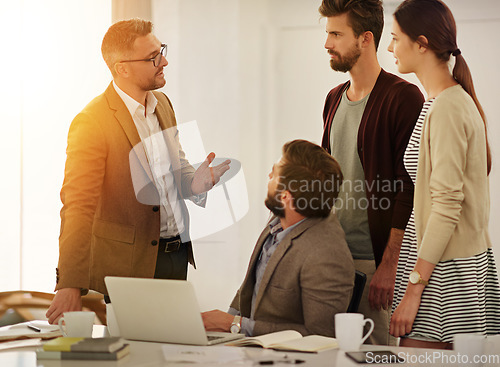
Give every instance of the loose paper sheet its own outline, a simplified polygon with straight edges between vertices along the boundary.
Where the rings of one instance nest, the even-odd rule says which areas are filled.
[[[19,349],[24,348],[28,348],[40,346],[42,345],[41,340],[41,338],[31,338],[33,339],[18,340],[0,343],[0,351],[5,350]]]
[[[167,362],[178,363],[210,364],[238,364],[245,365],[246,355],[242,349],[238,348],[222,346],[196,346],[174,345],[164,345],[162,348],[164,357]]]

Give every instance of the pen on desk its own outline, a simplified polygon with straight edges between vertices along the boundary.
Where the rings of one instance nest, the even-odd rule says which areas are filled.
[[[283,363],[284,364],[300,364],[305,362],[304,360],[296,359],[294,360],[279,360],[273,361],[275,360],[269,360],[259,361],[259,365],[271,365]]]
[[[30,324],[27,324],[27,327],[30,329],[35,331],[36,332],[41,332],[41,329],[37,327]]]

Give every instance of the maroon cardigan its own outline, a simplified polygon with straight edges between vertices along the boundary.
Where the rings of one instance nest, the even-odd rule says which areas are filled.
[[[418,87],[392,74],[386,72],[382,69],[368,100],[362,117],[358,132],[358,152],[364,171],[366,183],[366,193],[369,204],[368,209],[368,220],[372,244],[376,265],[380,264],[389,236],[391,228],[405,229],[413,207],[413,184],[404,166],[403,159],[404,153],[423,104],[424,99]],[[341,99],[342,94],[350,85],[349,81],[331,90],[326,99],[323,115],[324,127],[322,146],[331,154],[330,135],[333,118]]]

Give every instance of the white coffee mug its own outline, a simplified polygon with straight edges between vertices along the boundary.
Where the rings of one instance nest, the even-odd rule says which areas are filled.
[[[59,327],[64,336],[73,337],[92,337],[93,325],[95,317],[95,312],[87,311],[74,311],[72,312],[65,312],[58,322]]]
[[[465,333],[463,334],[458,334],[454,335],[453,344],[453,348],[456,353],[461,355],[459,362],[464,365],[471,366],[481,366],[482,364],[480,360],[484,353],[486,342],[486,336],[478,333]]]
[[[336,339],[341,350],[346,351],[356,351],[360,349],[360,347],[370,335],[374,328],[374,322],[370,318],[364,319],[364,314],[356,313],[339,313],[335,315],[335,327]],[[371,325],[370,329],[363,337],[363,331],[365,323],[370,323]]]

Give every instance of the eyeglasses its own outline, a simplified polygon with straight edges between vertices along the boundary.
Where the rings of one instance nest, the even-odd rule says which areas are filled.
[[[160,52],[153,57],[148,59],[127,60],[119,61],[122,62],[138,62],[143,61],[147,62],[152,61],[153,65],[157,68],[161,63],[162,56],[166,58],[167,52],[167,44],[161,44],[161,47]]]

